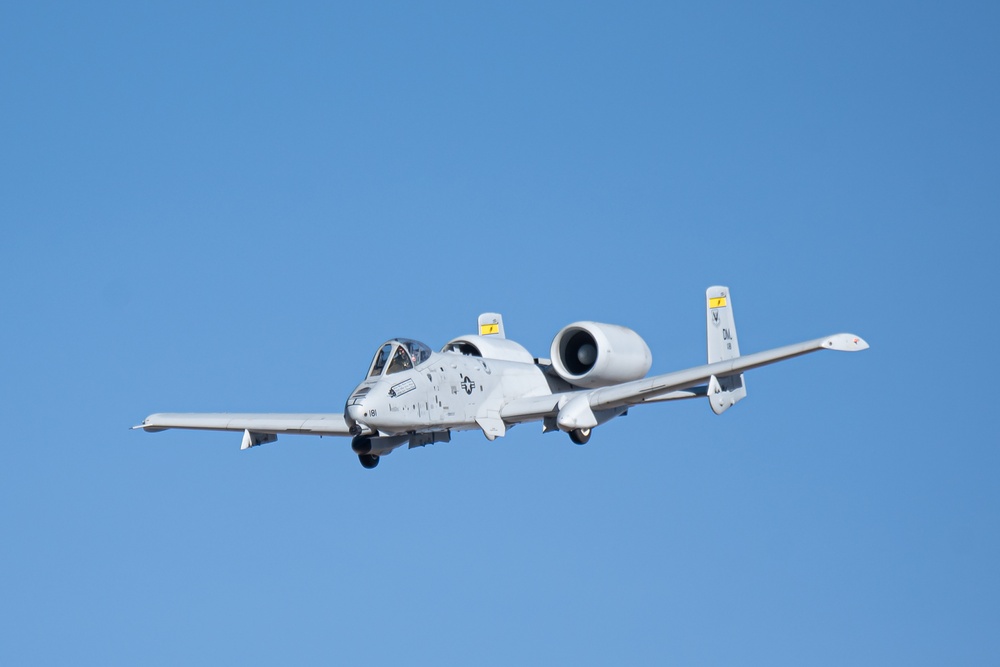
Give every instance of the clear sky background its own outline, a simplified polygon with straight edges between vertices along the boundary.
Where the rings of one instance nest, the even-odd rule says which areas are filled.
[[[719,3],[6,3],[0,11],[0,417],[0,662],[7,664],[648,664],[885,665],[995,664],[1000,651],[1000,458],[995,423],[1000,125],[1000,11],[995,3],[865,2]],[[374,471],[363,470],[344,439],[292,437],[242,453],[239,434],[128,431],[149,413],[161,411],[339,411],[383,339],[408,335],[435,347],[473,329],[479,312],[500,310],[510,336],[543,357],[556,330],[577,318],[625,324],[645,336],[659,373],[704,363],[704,288],[730,284],[744,353],[849,330],[873,346],[858,355],[820,353],[749,373],[749,398],[719,418],[701,400],[643,407],[597,430],[587,447],[525,424],[494,443],[471,431],[446,444],[393,453]]]

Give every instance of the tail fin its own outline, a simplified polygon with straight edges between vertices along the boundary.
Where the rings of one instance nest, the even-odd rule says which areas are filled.
[[[500,338],[505,338],[505,334],[504,329],[502,315],[498,313],[484,313],[479,316],[478,322],[479,328],[479,335],[495,335]]]
[[[707,307],[707,355],[709,364],[735,358],[740,356],[739,348],[732,307],[732,299],[729,289],[724,286],[713,286],[706,291]],[[736,375],[724,376],[719,378],[712,376],[708,388],[708,396],[712,410],[717,414],[721,414],[747,395],[743,373]]]

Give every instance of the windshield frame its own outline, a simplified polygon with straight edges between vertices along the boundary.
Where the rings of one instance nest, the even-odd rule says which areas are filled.
[[[369,368],[368,378],[379,377],[383,374],[383,372],[391,357],[394,348],[391,342],[385,342],[377,351]]]
[[[403,338],[398,338],[387,341],[379,347],[370,365],[367,377],[370,379],[414,369],[429,359],[432,353],[431,349],[423,343],[415,340]]]

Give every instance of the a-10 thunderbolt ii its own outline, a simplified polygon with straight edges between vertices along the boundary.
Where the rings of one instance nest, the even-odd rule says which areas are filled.
[[[622,326],[585,321],[570,324],[558,332],[551,345],[550,359],[534,358],[524,347],[506,337],[501,315],[489,312],[478,317],[478,334],[453,338],[437,354],[421,342],[399,338],[385,342],[377,351],[364,380],[349,394],[343,414],[217,413],[164,413],[149,415],[138,428],[153,432],[174,428],[243,432],[242,449],[275,441],[280,433],[352,437],[351,445],[364,468],[374,468],[385,455],[402,446],[415,447],[450,441],[452,431],[481,430],[489,441],[505,435],[509,427],[525,422],[542,421],[544,432],[565,431],[576,445],[589,441],[592,430],[640,404],[699,397],[707,398],[713,411],[719,415],[747,395],[744,371],[820,350],[861,351],[869,345],[855,334],[838,334],[747,355],[740,355],[729,288],[715,285],[706,291],[707,337],[707,365],[646,377],[653,361],[648,346],[635,331]]]

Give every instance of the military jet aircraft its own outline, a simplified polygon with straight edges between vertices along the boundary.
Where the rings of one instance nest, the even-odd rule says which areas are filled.
[[[859,336],[843,333],[741,356],[734,322],[732,297],[727,286],[713,286],[706,291],[707,365],[646,377],[653,361],[648,345],[635,331],[622,326],[586,321],[576,322],[561,329],[552,341],[549,359],[535,358],[522,346],[506,337],[501,315],[487,312],[478,318],[478,334],[456,337],[435,353],[424,343],[402,338],[392,339],[379,346],[365,378],[348,397],[343,413],[319,414],[241,413],[155,413],[133,428],[153,432],[174,428],[243,432],[242,449],[276,441],[278,434],[301,434],[352,437],[351,446],[364,468],[375,468],[383,456],[406,444],[409,448],[450,441],[452,431],[481,430],[489,441],[505,436],[509,427],[525,422],[542,421],[543,432],[564,431],[575,444],[586,444],[594,428],[626,413],[630,407],[648,403],[700,397],[707,398],[712,410],[720,415],[747,395],[744,371],[819,350],[860,351],[869,347]]]

